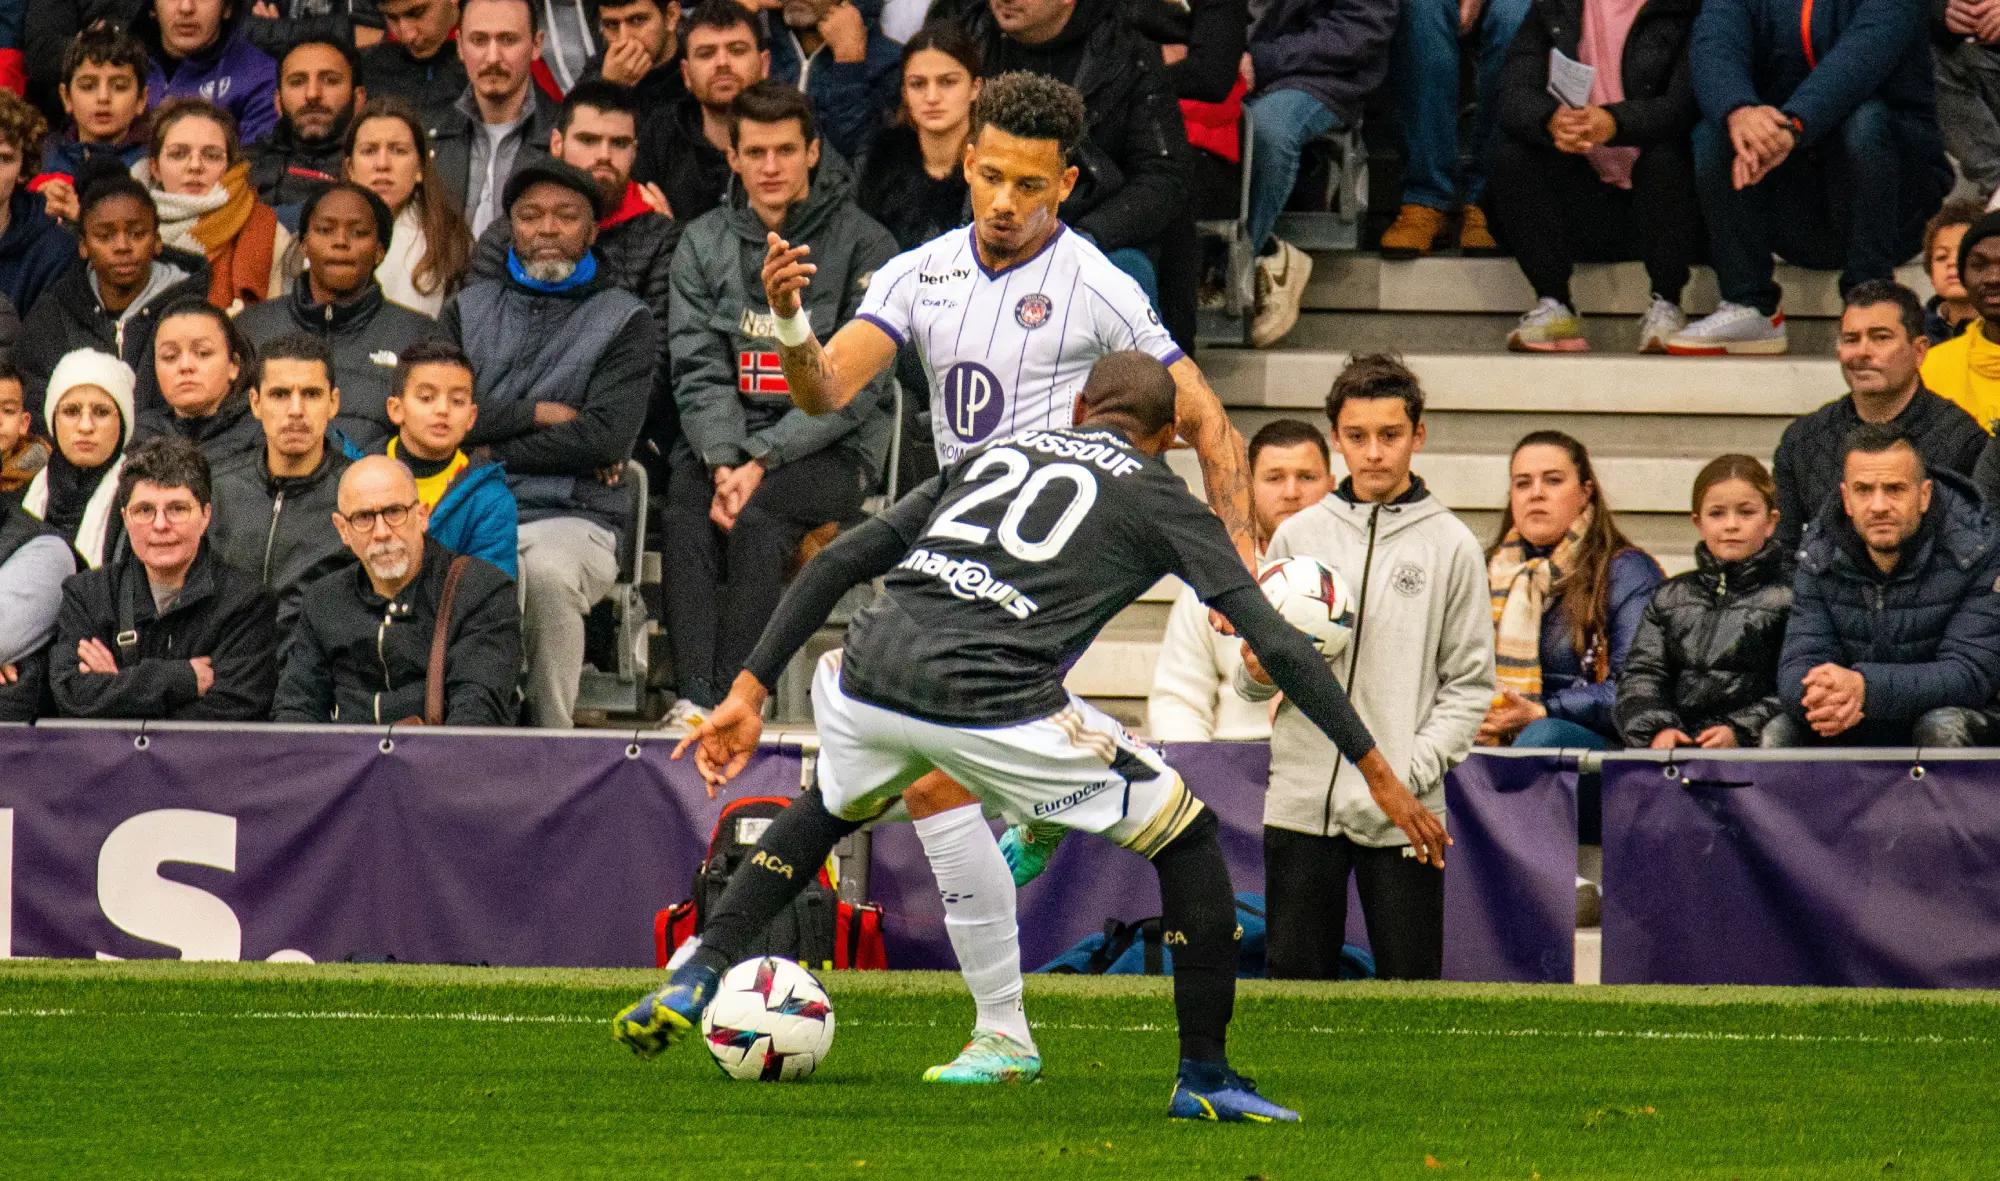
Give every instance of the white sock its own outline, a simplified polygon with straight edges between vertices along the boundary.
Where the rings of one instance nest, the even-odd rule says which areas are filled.
[[[944,903],[946,929],[977,1010],[975,1028],[1003,1032],[1033,1051],[1035,1045],[1025,1016],[1016,913],[1016,894],[1011,874],[977,802],[914,821]]]

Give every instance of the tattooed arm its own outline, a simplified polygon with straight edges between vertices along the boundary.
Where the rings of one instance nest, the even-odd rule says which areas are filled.
[[[1184,357],[1169,367],[1177,388],[1176,412],[1178,436],[1194,448],[1201,469],[1208,503],[1227,530],[1240,555],[1253,571],[1256,567],[1256,552],[1249,500],[1249,476],[1244,441],[1229,419],[1219,399],[1194,361]]]
[[[781,362],[795,405],[811,416],[837,412],[893,362],[899,345],[889,332],[870,320],[856,319],[840,327],[824,346],[809,329],[804,341],[794,346],[779,342]],[[767,236],[768,250],[762,273],[768,304],[773,314],[783,320],[800,311],[802,294],[817,268],[807,261],[809,246],[792,246],[773,232]]]

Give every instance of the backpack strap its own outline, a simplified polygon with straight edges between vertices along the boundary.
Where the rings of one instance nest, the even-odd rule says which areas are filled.
[[[116,577],[112,591],[117,602],[117,631],[114,637],[120,670],[128,671],[137,664],[139,657],[139,634],[136,627],[136,614],[133,598],[134,589],[128,585],[124,577]]]
[[[442,725],[445,719],[446,659],[451,618],[458,585],[471,559],[465,555],[457,555],[449,564],[440,596],[428,659],[423,721],[427,725]]]

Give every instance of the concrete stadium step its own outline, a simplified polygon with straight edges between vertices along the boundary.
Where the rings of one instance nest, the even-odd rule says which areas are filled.
[[[1303,308],[1318,311],[1394,311],[1428,313],[1519,313],[1535,303],[1532,289],[1512,258],[1466,258],[1448,255],[1392,263],[1368,252],[1314,252],[1314,272],[1305,292]],[[1578,265],[1571,286],[1577,310],[1586,315],[1636,316],[1644,310],[1651,293],[1642,265],[1633,262]],[[1838,318],[1838,274],[1779,265],[1776,277],[1785,292],[1784,309],[1790,319]],[[1713,311],[1717,298],[1713,274],[1705,267],[1698,267],[1683,302],[1695,315]],[[1924,268],[1912,265],[1899,268],[1896,278],[1927,298],[1932,292]]]
[[[1308,311],[1276,347],[1286,349],[1319,349],[1358,352],[1364,351],[1491,353],[1503,350],[1508,333],[1517,325],[1518,313],[1444,313],[1426,314],[1392,311]],[[1636,315],[1585,315],[1583,331],[1593,350],[1599,353],[1636,355],[1640,322]],[[1837,320],[1793,318],[1787,323],[1791,356],[1832,356],[1837,334]]]

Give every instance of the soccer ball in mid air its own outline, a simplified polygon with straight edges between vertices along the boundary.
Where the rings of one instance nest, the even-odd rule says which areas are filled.
[[[1339,574],[1311,556],[1293,556],[1266,564],[1258,575],[1258,583],[1268,601],[1285,621],[1305,634],[1329,662],[1344,652],[1350,641],[1354,622],[1353,595]]]
[[[739,963],[721,977],[716,996],[702,1017],[702,1038],[722,1071],[732,1078],[760,1081],[790,1081],[808,1078],[830,1048],[836,1025],[830,1000],[818,980],[796,961],[767,955]]]

